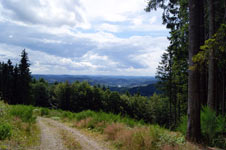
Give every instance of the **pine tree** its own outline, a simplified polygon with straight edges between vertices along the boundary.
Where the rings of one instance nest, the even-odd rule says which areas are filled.
[[[31,97],[31,92],[30,94],[31,88],[30,83],[32,78],[31,75],[29,67],[30,67],[28,56],[28,55],[25,50],[26,49],[24,49],[21,54],[21,58],[19,66],[19,84],[20,90],[19,95],[20,93],[19,98],[19,103],[28,104],[32,104]]]

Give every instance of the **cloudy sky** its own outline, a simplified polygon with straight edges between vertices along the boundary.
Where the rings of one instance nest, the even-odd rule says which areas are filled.
[[[19,62],[21,50],[25,49],[28,53],[31,66],[31,70],[33,74],[63,74],[108,75],[119,75],[154,76],[162,54],[169,43],[167,39],[168,32],[162,24],[161,15],[161,10],[149,13],[145,13],[146,0],[0,0],[0,61],[5,61],[10,58],[14,63]]]

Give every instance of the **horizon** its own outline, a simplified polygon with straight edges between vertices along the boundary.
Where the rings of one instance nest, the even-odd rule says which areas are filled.
[[[31,72],[31,76],[38,75],[43,76],[41,75],[46,76],[95,76],[99,77],[97,76],[110,77],[144,77],[153,78],[157,78],[154,76],[144,76],[146,75],[142,76],[133,75],[135,76],[129,75],[101,75],[95,74],[97,75],[92,75],[80,74],[82,75],[78,74],[32,74]]]

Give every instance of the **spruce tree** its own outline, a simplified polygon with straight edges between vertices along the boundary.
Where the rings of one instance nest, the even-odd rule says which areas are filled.
[[[27,52],[24,50],[26,49],[24,49],[21,54],[21,58],[19,66],[19,80],[20,94],[19,98],[20,98],[19,102],[25,104],[32,104],[31,100],[30,91],[31,90],[30,83],[32,78],[31,75],[29,67],[30,66]]]

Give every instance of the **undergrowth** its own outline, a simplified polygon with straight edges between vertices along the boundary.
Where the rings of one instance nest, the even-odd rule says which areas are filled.
[[[34,107],[30,106],[18,105],[8,105],[0,101],[0,148],[1,150],[16,149],[32,149],[39,145],[40,139],[40,131],[35,122],[36,117],[33,115],[33,111]]]
[[[59,110],[49,110],[48,117],[54,118],[58,118],[65,122],[70,122],[73,127],[84,129],[89,129],[90,131],[97,132],[104,135],[107,140],[111,141],[117,149],[126,150],[148,150],[163,149],[167,148],[167,150],[178,148],[180,149],[184,149],[184,147],[188,146],[185,141],[184,137],[181,133],[177,132],[171,132],[157,125],[150,125],[146,124],[142,121],[138,121],[127,117],[123,117],[120,115],[116,115],[111,113],[99,112],[90,111],[90,110],[79,112],[81,113],[74,113],[66,111]],[[190,149],[196,149],[191,147],[190,147]]]
[[[225,137],[226,131],[226,116],[218,115],[217,116],[216,112],[207,107],[203,107],[201,113],[201,130],[203,137],[205,143],[210,146],[215,146],[221,148],[226,148],[226,135]],[[187,120],[188,120],[187,116],[183,116],[181,120],[181,122],[177,129],[179,131],[185,135],[186,134],[187,126]]]

